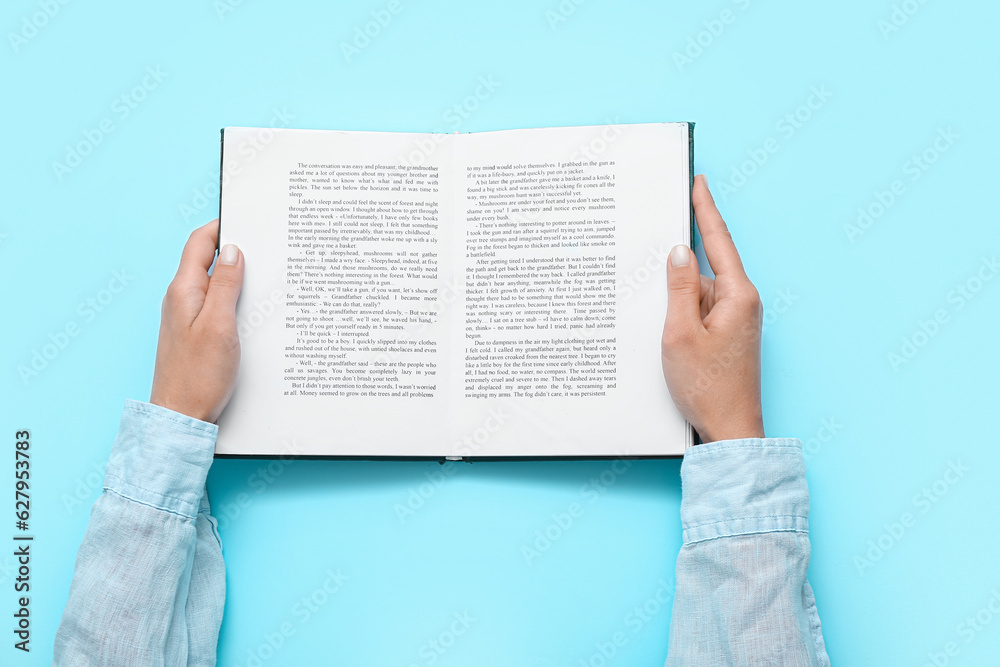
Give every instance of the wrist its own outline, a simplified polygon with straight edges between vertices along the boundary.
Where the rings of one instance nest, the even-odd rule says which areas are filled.
[[[149,403],[207,423],[214,423],[214,419],[210,411],[188,401],[175,400],[167,396],[162,395],[155,391],[150,396]]]
[[[766,437],[763,424],[762,417],[742,422],[722,424],[715,426],[696,429],[703,443],[716,442],[716,441]]]

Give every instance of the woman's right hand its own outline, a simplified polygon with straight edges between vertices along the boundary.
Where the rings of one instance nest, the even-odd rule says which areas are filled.
[[[667,267],[669,295],[661,349],[663,372],[674,403],[699,434],[703,442],[764,436],[761,402],[761,377],[760,352],[762,309],[757,290],[747,277],[730,233],[715,204],[704,177],[700,175],[694,179],[692,202],[707,257],[715,276],[714,280],[700,275],[696,256],[686,245],[672,248]]]

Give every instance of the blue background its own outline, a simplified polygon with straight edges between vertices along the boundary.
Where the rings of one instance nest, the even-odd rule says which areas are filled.
[[[996,496],[1000,277],[982,281],[1000,244],[995,206],[1000,5],[969,1],[896,4],[884,1],[658,3],[554,0],[493,3],[409,1],[350,59],[342,51],[389,2],[282,2],[69,3],[45,17],[38,1],[12,0],[4,4],[0,257],[4,353],[0,427],[9,469],[15,429],[32,429],[35,648],[29,657],[2,643],[3,664],[47,665],[80,542],[125,398],[148,399],[162,296],[189,231],[216,215],[220,127],[270,125],[278,109],[294,127],[410,131],[476,131],[521,127],[696,120],[696,169],[706,174],[765,305],[764,404],[768,435],[800,437],[807,446],[813,552],[810,574],[834,665],[922,664],[953,640],[960,650],[947,664],[987,665],[1000,647],[1000,617],[965,635],[958,625],[984,608],[1000,585]],[[582,487],[610,467],[607,461],[462,464],[435,487],[439,463],[297,461],[280,465],[263,488],[252,477],[260,462],[221,460],[210,471],[210,496],[223,528],[229,592],[220,645],[220,665],[248,665],[285,621],[296,630],[263,664],[425,665],[426,643],[447,631],[456,612],[476,619],[436,665],[601,665],[597,646],[622,631],[628,640],[607,665],[662,665],[671,612],[666,605],[637,626],[632,611],[670,583],[680,542],[678,461],[638,461],[591,502]],[[584,513],[530,565],[520,551],[575,501]],[[80,328],[37,375],[23,379],[18,370],[70,323]],[[294,606],[339,569],[350,578],[304,621]],[[54,166],[107,119],[112,130],[68,173]],[[0,611],[13,611],[11,547],[0,554]],[[93,314],[79,304],[101,297],[117,270],[132,279]],[[849,233],[861,208],[879,213],[862,233]],[[13,471],[0,473],[0,495],[13,505]],[[425,502],[411,517],[397,514],[413,492]],[[474,97],[480,76],[499,83],[491,94]],[[148,67],[166,74],[139,92]],[[830,95],[806,107],[814,86]],[[902,535],[896,526],[905,512],[913,516]],[[925,171],[911,160],[926,153]]]

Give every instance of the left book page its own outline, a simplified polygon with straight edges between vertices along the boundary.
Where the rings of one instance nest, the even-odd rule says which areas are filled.
[[[220,245],[236,243],[245,255],[247,271],[236,313],[243,357],[234,395],[220,418],[216,454],[263,455],[386,455],[385,442],[394,442],[393,456],[423,456],[449,438],[448,336],[452,309],[441,307],[439,295],[453,279],[452,142],[448,135],[243,128],[223,129]]]

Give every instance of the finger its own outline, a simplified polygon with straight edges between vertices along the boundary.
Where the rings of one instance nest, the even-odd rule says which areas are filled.
[[[692,190],[692,202],[698,227],[703,241],[706,255],[713,271],[716,275],[745,276],[744,268],[727,226],[717,208],[703,175],[697,175]]]
[[[182,322],[187,327],[195,320],[202,308],[209,281],[208,270],[215,256],[214,246],[218,231],[218,221],[213,221],[193,231],[185,244],[177,271],[167,290],[162,306],[164,312],[169,311],[171,321]]]
[[[227,244],[221,249],[211,276],[205,302],[199,317],[205,316],[232,319],[235,323],[235,314],[236,304],[242,287],[244,274],[244,259],[242,253],[235,244]]]
[[[714,289],[713,291],[714,280],[702,274],[701,279],[700,304],[700,313],[703,320],[709,313],[715,302]]]
[[[686,245],[678,245],[673,248],[669,254],[667,270],[668,286],[668,303],[664,334],[670,333],[672,338],[684,337],[703,328],[700,309],[701,293],[701,281],[696,256]]]
[[[175,278],[185,282],[206,282],[208,277],[208,271],[214,259],[218,238],[218,220],[213,220],[192,232],[183,250],[179,267]]]

